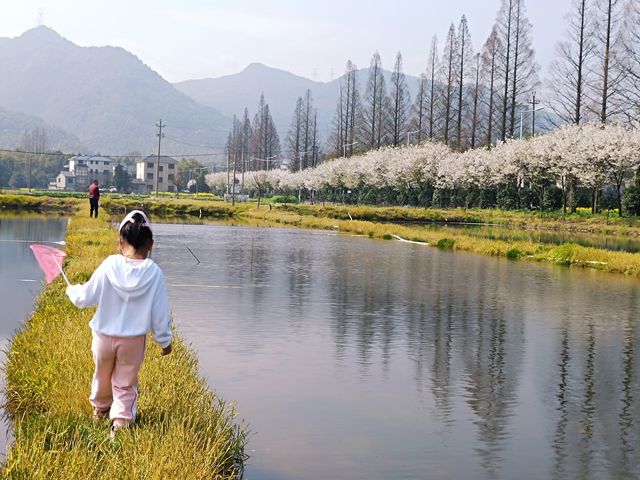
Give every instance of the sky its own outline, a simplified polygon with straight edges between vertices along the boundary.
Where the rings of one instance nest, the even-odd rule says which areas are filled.
[[[463,13],[467,17],[474,49],[478,51],[488,36],[500,5],[500,0],[247,0],[243,1],[217,0],[38,0],[2,0],[0,20],[0,37],[15,37],[39,24],[45,24],[79,46],[119,46],[131,52],[170,82],[215,77],[237,73],[251,63],[258,62],[318,81],[330,81],[343,73],[348,58],[360,68],[368,67],[373,51],[380,51],[384,68],[391,69],[398,51],[402,53],[405,73],[418,76],[425,69],[432,36],[436,35],[440,42],[439,52],[451,22],[457,26]],[[564,36],[564,16],[570,8],[571,0],[527,0],[528,19],[533,23],[532,39],[537,61],[545,71],[554,55],[555,45]]]

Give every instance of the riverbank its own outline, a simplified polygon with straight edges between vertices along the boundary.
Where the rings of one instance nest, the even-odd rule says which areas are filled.
[[[360,207],[368,214],[374,214],[379,218],[395,218],[397,223],[381,223],[365,220],[358,220],[361,211],[344,207],[285,206],[269,209],[264,207],[251,209],[243,212],[242,217],[285,226],[332,230],[386,240],[401,239],[449,250],[456,250],[508,258],[513,260],[520,259],[545,262],[572,267],[591,268],[609,272],[635,276],[640,276],[640,254],[611,251],[568,243],[559,246],[520,240],[503,240],[483,238],[467,234],[462,231],[433,231],[411,224],[412,220],[419,224],[424,222],[415,221],[418,215],[429,215],[432,219],[443,215],[443,211],[426,212],[422,209],[382,209],[377,212],[369,207]],[[444,211],[448,223],[468,223],[472,219],[481,220],[472,223],[492,223],[500,225],[509,225],[514,223],[505,222],[506,217],[517,220],[520,228],[544,228],[544,217],[534,222],[528,214],[522,213],[501,217],[497,214],[506,212],[476,211],[466,213],[458,211]],[[583,226],[592,225],[591,231],[609,231],[608,226],[589,218],[574,220],[574,224]],[[635,225],[614,225],[618,232],[631,232],[638,235]],[[549,220],[548,229],[558,228],[558,219]],[[401,222],[396,212],[400,210],[407,210]],[[337,218],[346,214],[348,220]]]
[[[378,207],[343,205],[263,205],[259,208],[253,203],[230,204],[218,201],[174,198],[146,199],[105,198],[101,207],[118,216],[135,208],[142,208],[152,215],[168,218],[174,217],[224,219],[266,226],[278,225],[296,228],[310,228],[331,230],[389,240],[400,238],[441,248],[509,258],[546,262],[573,267],[588,268],[640,277],[640,254],[612,251],[569,243],[557,245],[518,239],[501,239],[485,238],[453,229],[442,231],[425,229],[424,225],[436,224],[455,225],[465,224],[494,225],[523,230],[585,233],[616,237],[640,238],[640,223],[636,217],[619,217],[615,215],[594,215],[584,212],[566,216],[559,212],[521,212],[496,210],[431,209],[399,207]]]
[[[93,422],[87,397],[93,369],[90,350],[91,332],[87,325],[94,311],[76,309],[66,298],[64,281],[59,277],[39,295],[34,313],[11,342],[6,362],[6,410],[13,423],[15,440],[0,470],[0,477],[11,479],[89,478],[96,479],[128,478],[133,479],[162,478],[239,478],[245,456],[246,432],[235,421],[236,414],[233,405],[223,401],[208,389],[205,382],[198,374],[198,361],[194,353],[178,336],[175,340],[173,354],[161,358],[159,348],[150,342],[140,377],[139,417],[135,427],[122,433],[114,443],[108,439],[108,422]],[[115,250],[116,233],[110,226],[110,218],[103,214],[99,220],[89,218],[86,206],[71,220],[66,237],[68,255],[65,268],[71,282],[85,282],[101,261]]]
[[[75,210],[81,205],[82,201],[79,199],[71,197],[56,197],[29,195],[0,194],[0,211],[9,211],[24,210],[36,212],[71,212]]]

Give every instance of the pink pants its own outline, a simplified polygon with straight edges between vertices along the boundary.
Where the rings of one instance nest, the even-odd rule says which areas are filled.
[[[95,409],[102,411],[110,410],[110,417],[114,422],[123,424],[134,421],[136,416],[138,374],[144,358],[146,343],[146,334],[134,337],[115,337],[106,335],[93,331],[92,349],[95,366],[90,398],[90,402]]]

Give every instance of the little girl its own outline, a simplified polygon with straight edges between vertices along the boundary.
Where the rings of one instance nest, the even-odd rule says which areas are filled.
[[[138,374],[144,357],[147,333],[151,331],[154,339],[162,349],[162,356],[171,353],[172,335],[170,326],[167,293],[161,268],[148,257],[153,246],[153,236],[150,222],[142,211],[134,210],[125,217],[119,227],[118,255],[111,255],[102,262],[86,284],[68,286],[66,292],[75,306],[82,308],[97,305],[97,310],[89,324],[93,333],[92,349],[95,366],[90,397],[95,419],[110,417],[112,421],[111,436],[135,421],[136,413]]]

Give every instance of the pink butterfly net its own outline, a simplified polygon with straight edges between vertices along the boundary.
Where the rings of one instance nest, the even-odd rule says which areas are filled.
[[[50,246],[39,244],[32,244],[30,247],[40,267],[45,274],[45,279],[47,283],[51,283],[61,272],[68,285],[69,282],[66,276],[62,270],[62,265],[63,259],[66,255],[65,252]]]

